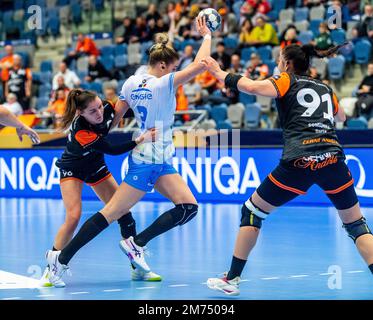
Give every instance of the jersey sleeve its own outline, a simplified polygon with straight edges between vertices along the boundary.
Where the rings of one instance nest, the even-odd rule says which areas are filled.
[[[128,90],[128,88],[127,90],[129,84],[128,84],[130,79],[130,77],[123,85],[121,89],[121,91],[119,96],[119,100],[124,101],[129,101],[128,92],[127,94]]]
[[[80,130],[76,132],[75,136],[75,140],[84,148],[85,148],[92,145],[94,143],[100,139],[100,136],[94,132],[93,131],[85,130]]]
[[[270,82],[271,81],[275,88],[277,92],[278,96],[278,98],[281,98],[289,91],[291,82],[290,76],[287,72],[283,72],[279,75],[275,75],[269,78]]]
[[[333,113],[334,117],[338,112],[339,108],[339,103],[337,97],[335,93],[334,92],[332,96],[333,104]]]

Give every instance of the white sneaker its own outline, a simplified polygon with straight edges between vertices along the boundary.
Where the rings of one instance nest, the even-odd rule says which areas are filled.
[[[45,269],[43,274],[40,280],[39,280],[41,288],[42,287],[52,287],[54,286],[58,288],[65,287],[65,283],[60,279],[60,280],[55,282],[55,285],[53,285],[50,281],[49,276],[50,278],[49,264]]]
[[[207,281],[207,285],[210,289],[215,290],[221,291],[228,295],[232,296],[236,296],[240,294],[239,285],[240,281],[240,277],[237,277],[233,279],[229,280],[227,280],[226,275],[227,277],[227,273],[225,273],[223,278],[209,278]]]
[[[48,250],[46,254],[47,262],[48,260],[49,276],[49,280],[51,284],[57,288],[65,287],[65,283],[62,281],[62,277],[65,272],[69,270],[69,266],[61,264],[58,260],[59,254],[60,256],[61,251],[56,251]]]
[[[144,255],[144,251],[143,247],[141,247],[135,244],[133,237],[132,236],[127,239],[125,239],[121,240],[119,244],[121,249],[127,256],[130,260],[131,263],[137,268],[145,272],[150,272],[150,269],[145,260]]]
[[[151,271],[147,272],[145,272],[137,268],[136,269],[132,269],[131,274],[131,279],[134,281],[142,281],[155,282],[162,281],[162,277],[159,275]]]

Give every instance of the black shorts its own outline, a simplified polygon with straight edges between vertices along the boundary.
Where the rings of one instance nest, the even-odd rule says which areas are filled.
[[[104,181],[112,176],[105,163],[103,163],[101,167],[90,170],[84,169],[74,169],[60,168],[60,183],[70,180],[78,180],[85,183],[90,186],[94,186]]]
[[[270,173],[257,189],[259,196],[272,205],[277,207],[282,205],[295,198],[299,195],[304,195],[313,184],[317,184],[324,191],[337,210],[341,210],[348,209],[355,205],[358,201],[350,171],[342,158],[334,154],[323,154],[315,156],[301,158],[287,162],[281,161],[279,165]]]

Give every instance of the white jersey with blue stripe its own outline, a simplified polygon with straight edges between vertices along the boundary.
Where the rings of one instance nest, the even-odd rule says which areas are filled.
[[[174,72],[158,78],[146,73],[147,74],[134,75],[127,79],[122,88],[119,99],[127,102],[134,112],[137,123],[142,132],[155,126],[159,131],[160,137],[154,143],[144,143],[137,146],[132,152],[133,157],[145,162],[158,163],[163,163],[171,158],[175,150],[172,139],[172,126],[174,122],[174,113],[176,109],[176,100],[174,86]]]

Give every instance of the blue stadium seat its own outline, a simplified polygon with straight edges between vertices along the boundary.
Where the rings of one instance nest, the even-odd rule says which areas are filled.
[[[296,8],[295,10],[294,19],[295,17],[295,22],[302,21],[307,21],[308,19],[309,9],[307,7],[303,7],[301,8]]]
[[[227,120],[217,122],[217,128],[218,130],[225,129],[231,130],[232,128],[232,124],[230,120],[226,119]]]
[[[211,110],[211,118],[217,123],[218,123],[227,119],[227,109],[221,106],[213,106]]]
[[[251,104],[247,104],[245,107],[245,118],[246,126],[249,128],[258,128],[259,126],[261,110],[261,107],[259,103],[253,103]]]
[[[252,47],[246,47],[248,48],[243,48],[241,52],[241,60],[244,60],[242,61],[247,62],[247,61],[251,59],[250,58],[252,53],[256,53],[257,52],[256,48]]]
[[[48,8],[47,10],[47,14],[48,18],[55,17],[53,18],[58,18],[59,16],[59,12],[58,8]]]
[[[335,80],[343,78],[344,74],[345,66],[345,59],[343,56],[339,55],[340,56],[334,57],[329,59],[328,64],[328,68],[329,78],[333,80]]]
[[[300,32],[298,36],[298,40],[303,44],[307,44],[311,42],[313,39],[313,35],[312,31],[304,31]]]
[[[28,68],[29,66],[29,56],[27,52],[21,51],[17,51],[16,54],[20,55],[22,59],[23,67]]]
[[[42,61],[40,65],[40,70],[41,72],[45,72],[48,71],[53,72],[53,62],[50,60],[44,60],[46,61]]]
[[[81,82],[81,83],[79,87],[84,90],[91,90],[90,84],[86,82]]]
[[[114,49],[114,55],[117,56],[127,54],[127,45],[125,44],[118,44],[120,45],[116,45]]]
[[[229,37],[225,37],[223,41],[224,41],[224,44],[226,48],[231,49],[236,49],[238,46],[238,42],[237,38]]]
[[[110,45],[106,46],[104,46],[99,48],[102,57],[110,56],[114,56],[115,49],[114,46]]]
[[[24,1],[22,0],[15,0],[13,5],[13,9],[16,10],[18,10],[23,9]]]
[[[45,108],[48,107],[49,99],[50,101],[49,97],[43,96],[37,98],[36,106],[35,106],[37,110],[40,110]]]
[[[73,23],[78,24],[82,22],[82,8],[79,3],[74,3],[71,5],[72,19]]]
[[[248,104],[252,104],[252,103],[256,102],[256,96],[254,95],[249,95],[245,93],[240,92],[239,95],[239,102],[243,103],[244,105]]]
[[[93,0],[93,3],[96,10],[103,10],[104,8],[104,0]]]
[[[234,3],[232,7],[233,11],[233,12],[235,15],[238,22],[240,18],[240,10],[244,2],[244,1],[239,0],[241,1],[234,1]]]
[[[321,22],[322,24],[323,20],[315,19],[317,20],[311,20],[310,22],[310,26],[309,28],[311,32],[312,30],[312,34],[313,32],[314,37],[318,35],[319,33],[319,26]]]
[[[366,64],[369,62],[371,54],[371,47],[372,49],[371,43],[367,40],[363,39],[355,43],[354,51],[355,61],[356,63],[361,64]]]
[[[197,43],[195,40],[185,40],[181,42],[180,46],[180,50],[182,50],[183,51],[187,45],[190,45],[194,47]]]
[[[273,10],[275,10],[279,12],[280,11],[284,9],[286,9],[286,2],[288,1],[284,0],[276,0],[272,2],[272,6]]]
[[[274,21],[278,20],[279,16],[279,11],[277,10],[272,10],[265,15],[268,17],[269,21]]]
[[[347,127],[350,129],[367,129],[368,125],[368,122],[364,117],[360,116],[360,117],[352,119],[349,119],[347,122]]]
[[[109,72],[112,68],[113,70],[114,64],[114,57],[111,55],[107,56],[102,56],[100,59],[101,62],[105,67]]]
[[[57,0],[57,6],[62,6],[69,5],[70,3],[70,1],[68,0]]]
[[[346,32],[342,29],[334,29],[336,30],[332,30],[330,36],[331,34],[331,40],[332,40],[334,44],[338,45],[343,44],[346,40]]]
[[[275,68],[277,65],[277,63],[273,60],[264,60],[266,61],[262,61],[268,66],[269,72],[269,76],[273,75],[273,72]]]
[[[44,72],[40,72],[40,81],[45,84],[49,84],[49,86],[52,82],[52,72],[50,71],[46,71]]]
[[[114,66],[117,68],[123,68],[127,66],[128,64],[128,59],[127,55],[123,55],[125,54],[117,56],[114,59]]]
[[[88,72],[84,70],[81,70],[76,72],[78,76],[81,81],[84,81],[86,76],[88,75]]]
[[[262,46],[264,47],[259,47],[257,50],[257,52],[261,58],[262,61],[266,60],[270,60],[272,57],[272,47],[268,46]]]
[[[102,93],[102,83],[94,81],[89,84],[89,90],[93,91],[97,93]]]
[[[51,90],[52,92],[52,88],[51,84],[48,84],[46,83],[40,86],[39,87],[38,92],[38,96],[41,97],[47,97],[49,98],[50,96]]]
[[[55,17],[50,17],[48,23],[48,28],[50,32],[50,34],[54,37],[56,37],[60,35],[60,22],[59,18]]]

